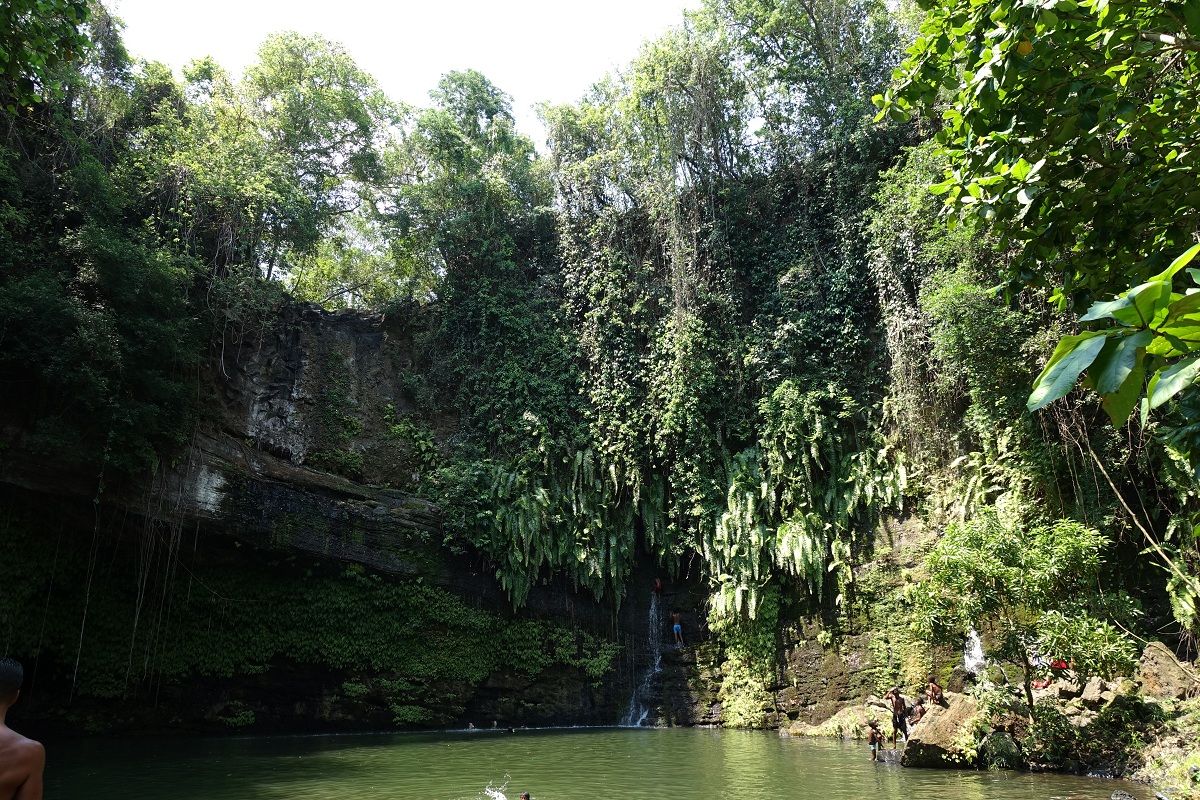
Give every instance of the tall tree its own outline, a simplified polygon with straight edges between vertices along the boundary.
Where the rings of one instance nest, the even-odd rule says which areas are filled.
[[[764,124],[762,133],[777,160],[787,160],[812,152],[825,143],[838,141],[858,129],[871,108],[870,97],[882,90],[899,58],[901,46],[897,26],[884,0],[706,0],[704,9],[727,28],[733,49],[745,66]]]
[[[270,144],[271,155],[282,162],[303,203],[284,208],[268,208],[267,226],[273,243],[264,266],[270,277],[288,246],[302,252],[311,250],[339,216],[354,211],[362,202],[361,190],[382,180],[381,147],[391,125],[398,121],[398,110],[340,46],[319,36],[305,37],[291,32],[270,37],[260,48],[258,62],[247,70],[243,88],[254,119]]]

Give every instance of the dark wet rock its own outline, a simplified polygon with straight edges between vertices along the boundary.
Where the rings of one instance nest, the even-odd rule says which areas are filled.
[[[899,749],[887,749],[878,751],[877,762],[892,765],[900,765],[903,750]]]
[[[1135,798],[1129,793],[1122,790],[1117,790],[1112,793],[1110,800],[1135,800]]]
[[[967,672],[963,667],[959,666],[954,668],[950,675],[947,679],[944,687],[946,691],[958,693],[962,693],[967,685],[974,682],[976,677],[973,673]]]

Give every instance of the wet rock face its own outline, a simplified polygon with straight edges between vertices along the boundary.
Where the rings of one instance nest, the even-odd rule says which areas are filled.
[[[221,425],[228,433],[294,465],[306,464],[381,485],[412,478],[400,453],[389,453],[388,426],[414,409],[408,386],[414,381],[413,327],[422,324],[418,316],[407,318],[351,311],[327,312],[309,303],[290,307],[274,325],[227,338],[214,379],[224,411]]]
[[[444,590],[499,619],[544,622],[611,642],[618,635],[614,605],[576,593],[569,583],[547,581],[533,587],[525,606],[517,612],[494,577],[494,569],[463,540],[447,541],[440,507],[416,495],[425,470],[437,461],[436,446],[453,432],[454,417],[436,409],[419,418],[414,391],[422,379],[414,363],[413,336],[424,322],[351,312],[330,313],[309,305],[291,307],[266,329],[230,329],[209,368],[207,402],[200,429],[157,475],[110,481],[98,496],[95,466],[58,462],[25,446],[21,419],[0,415],[0,491],[19,491],[21,507],[62,509],[64,529],[93,533],[93,498],[99,498],[113,552],[158,531],[187,531],[192,553],[220,552],[229,568],[275,570],[290,559],[309,555],[332,575],[348,564],[367,566],[381,581],[414,582]],[[481,679],[430,684],[420,697],[425,713],[415,725],[451,725],[460,720],[530,724],[610,724],[617,720],[624,676],[608,673],[598,680],[580,666],[559,664],[531,677],[498,672]],[[269,664],[269,675],[235,674],[204,689],[212,709],[210,721],[253,714],[262,730],[344,730],[391,727],[397,712],[383,704],[352,699],[340,689],[347,680],[367,685],[381,675],[323,663],[293,663],[282,655]],[[122,550],[104,563],[132,563],[137,552]],[[192,701],[185,692],[176,698],[180,705]]]
[[[866,636],[847,637],[841,650],[822,646],[816,639],[815,627],[810,637],[787,652],[783,684],[777,699],[778,708],[790,719],[809,724],[821,723],[850,702],[869,695],[873,690],[869,649]]]
[[[1200,677],[1194,667],[1178,660],[1167,646],[1158,642],[1151,642],[1145,649],[1138,666],[1138,676],[1141,681],[1143,693],[1148,696],[1163,699],[1182,699],[1200,694]]]

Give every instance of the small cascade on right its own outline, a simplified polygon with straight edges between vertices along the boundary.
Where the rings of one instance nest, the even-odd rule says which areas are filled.
[[[963,668],[967,673],[978,676],[986,665],[986,659],[981,639],[976,631],[972,628],[969,632],[964,646],[963,659]]]
[[[649,714],[648,697],[656,679],[663,671],[662,658],[663,618],[659,603],[658,591],[651,594],[648,618],[648,630],[644,653],[648,653],[650,666],[638,682],[631,696],[629,706],[620,724],[626,727],[639,727],[645,722]]]

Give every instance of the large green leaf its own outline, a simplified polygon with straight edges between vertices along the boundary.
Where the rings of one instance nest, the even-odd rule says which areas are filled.
[[[1157,372],[1151,380],[1148,390],[1148,395],[1150,408],[1157,408],[1169,400],[1184,388],[1192,384],[1200,372],[1200,357],[1192,357],[1180,361]]]
[[[1139,360],[1127,376],[1124,382],[1116,392],[1104,395],[1101,403],[1115,428],[1124,424],[1141,398],[1145,379],[1145,370],[1144,363]]]
[[[1154,337],[1152,331],[1144,330],[1128,335],[1116,335],[1108,337],[1102,349],[1088,369],[1088,376],[1091,380],[1094,389],[1101,395],[1108,395],[1116,392],[1121,388],[1139,360],[1138,350],[1150,344]]]
[[[1080,374],[1091,365],[1105,344],[1106,338],[1102,332],[1086,332],[1076,336],[1065,336],[1059,343],[1054,353],[1038,378],[1027,402],[1027,408],[1031,411],[1035,411],[1064,396],[1073,388]]]
[[[1167,280],[1171,280],[1177,272],[1191,262],[1200,251],[1200,244],[1196,244],[1177,257],[1166,270],[1151,279],[1151,282]]]
[[[1133,300],[1125,294],[1113,300],[1093,303],[1084,315],[1080,317],[1080,322],[1089,322],[1107,318],[1116,319],[1115,314],[1122,310],[1132,308]]]

